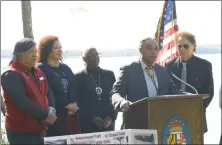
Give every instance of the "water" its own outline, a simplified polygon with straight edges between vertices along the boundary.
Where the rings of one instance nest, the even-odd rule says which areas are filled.
[[[209,54],[205,55],[196,55],[207,60],[211,62],[213,67],[214,87],[214,97],[211,103],[207,109],[207,113],[208,131],[209,132],[204,135],[204,140],[205,144],[218,144],[221,132],[221,111],[219,107],[219,90],[221,83],[221,54]],[[128,64],[133,61],[138,60],[138,57],[102,57],[101,60],[100,66],[105,69],[109,69],[115,72],[115,76],[118,76],[119,68],[123,65]],[[74,73],[80,70],[84,67],[84,64],[81,58],[68,58],[64,60],[65,63],[70,66]],[[122,122],[121,114],[119,113],[116,123],[116,130],[119,130]],[[1,70],[6,67],[10,60],[11,59],[3,59],[5,58],[1,59]]]

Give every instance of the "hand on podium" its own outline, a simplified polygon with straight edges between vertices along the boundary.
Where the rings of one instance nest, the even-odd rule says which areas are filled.
[[[122,100],[124,101],[121,101],[120,105],[120,109],[124,112],[128,111],[130,106],[130,105],[133,103],[127,100]]]

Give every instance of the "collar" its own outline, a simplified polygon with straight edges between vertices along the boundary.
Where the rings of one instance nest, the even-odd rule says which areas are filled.
[[[90,69],[86,67],[85,68],[85,73],[88,74],[90,72],[101,72],[102,69],[98,66],[98,68],[94,69]]]
[[[189,59],[184,63],[189,63],[190,62],[194,59],[194,55],[192,55],[190,59]],[[182,64],[183,62],[180,56],[179,58],[179,63]]]
[[[34,71],[34,66],[31,68],[28,67],[22,64],[17,61],[13,61],[11,65],[11,66],[16,67],[18,67],[23,71],[28,73],[32,71],[33,69]]]
[[[141,60],[143,59],[141,59],[139,60],[143,70],[146,70],[148,68],[146,64]],[[154,64],[152,64],[152,67],[154,67]]]

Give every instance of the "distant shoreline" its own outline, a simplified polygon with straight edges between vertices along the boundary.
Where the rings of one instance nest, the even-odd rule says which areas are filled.
[[[131,57],[140,56],[138,55],[111,55],[113,56],[107,55],[102,55],[99,57]],[[199,54],[202,55],[200,54],[205,55],[209,55],[218,54],[222,54],[220,53],[197,53],[195,54]],[[80,54],[79,56],[64,56],[64,58],[80,58]],[[9,56],[1,56],[1,58],[7,59],[8,58],[12,58],[12,55],[11,57]]]
[[[98,49],[99,52],[101,57],[121,57],[134,56],[138,56],[139,54],[138,50],[137,49],[133,49],[117,50],[100,50]],[[199,48],[201,47],[197,48],[196,54],[220,54],[221,52],[221,48]],[[82,50],[64,50],[63,53],[65,58],[75,58],[80,57],[81,51]],[[1,58],[11,58],[12,56],[12,50],[1,50]]]

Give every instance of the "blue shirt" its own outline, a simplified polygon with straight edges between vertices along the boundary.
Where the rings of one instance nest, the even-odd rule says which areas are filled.
[[[140,64],[141,64],[145,79],[148,91],[148,97],[153,97],[157,96],[158,81],[155,73],[155,69],[154,72],[154,80],[151,80],[153,79],[148,75],[148,71],[147,68],[148,68],[145,63],[141,60],[140,59]],[[155,81],[155,83],[153,82],[154,81]],[[155,86],[156,84],[156,88]]]

